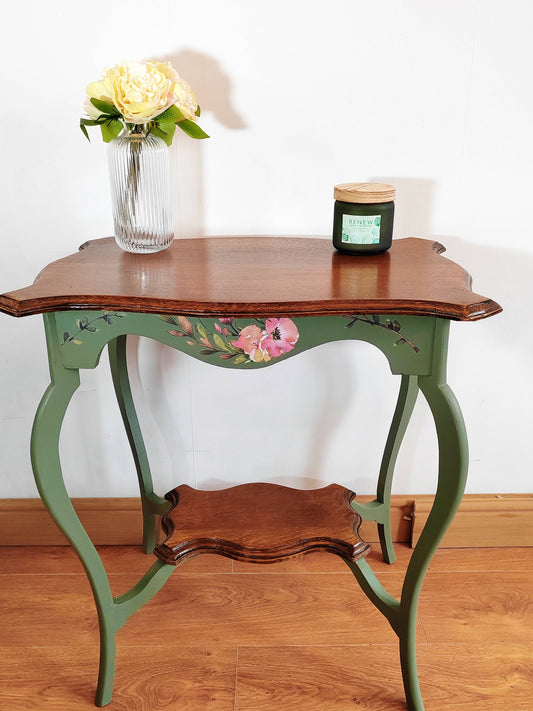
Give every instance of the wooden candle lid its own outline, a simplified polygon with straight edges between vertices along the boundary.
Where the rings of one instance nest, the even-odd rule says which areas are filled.
[[[394,185],[377,183],[345,183],[334,186],[334,196],[336,200],[352,203],[382,203],[394,200],[396,195],[396,190]]]

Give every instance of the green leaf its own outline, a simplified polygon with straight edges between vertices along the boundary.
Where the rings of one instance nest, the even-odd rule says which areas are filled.
[[[164,123],[156,122],[153,127],[151,131],[152,134],[159,137],[163,139],[168,146],[170,146],[172,142],[174,135],[176,127],[176,123]]]
[[[242,354],[237,356],[236,356],[233,361],[234,364],[239,365],[248,361],[248,356]]]
[[[230,348],[223,338],[217,333],[213,334],[213,340],[216,346],[222,350],[223,350],[230,353],[235,353],[234,349]]]
[[[80,121],[80,128],[87,139],[90,143],[90,137],[88,133],[85,125]]]
[[[90,99],[91,104],[97,108],[97,109],[106,114],[114,116],[119,116],[121,115],[117,108],[111,103],[103,101],[94,97]]]
[[[74,343],[76,345],[81,345],[82,343],[82,341],[75,339],[73,339],[72,343]]]
[[[196,327],[197,330],[203,338],[208,338],[208,334],[203,324],[198,323]]]
[[[176,105],[172,105],[162,113],[154,118],[156,123],[162,122],[163,123],[175,123],[179,121],[184,121],[185,117]]]
[[[83,116],[80,120],[80,125],[91,126],[99,125],[103,122],[99,119],[91,119],[83,118]]]
[[[172,315],[159,315],[158,318],[165,322],[173,325],[177,325],[177,321],[175,319]]]
[[[201,109],[199,105],[197,105],[197,110],[196,108],[195,115],[198,117],[200,117],[201,113]]]
[[[179,122],[177,125],[189,136],[196,139],[200,139],[209,138],[209,135],[207,134],[193,121],[185,119],[185,120]]]
[[[101,129],[102,135],[104,142],[108,143],[115,138],[121,133],[123,127],[122,122],[118,119],[111,119],[105,123],[101,125]]]

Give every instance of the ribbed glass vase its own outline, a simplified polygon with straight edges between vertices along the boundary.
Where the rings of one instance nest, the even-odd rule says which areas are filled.
[[[161,138],[140,132],[125,132],[110,142],[108,148],[108,161],[111,189],[115,238],[119,247],[127,252],[142,253],[157,252],[165,249],[172,243],[174,236],[173,232],[170,187],[169,157],[167,145]]]

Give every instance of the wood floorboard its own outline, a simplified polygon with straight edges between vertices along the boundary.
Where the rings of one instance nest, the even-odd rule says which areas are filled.
[[[472,642],[486,639],[501,642],[515,642],[533,645],[533,572],[508,572],[504,574],[488,572],[466,572],[461,574],[433,573],[429,574],[423,590],[419,611],[429,642]]]
[[[511,547],[509,548],[459,548],[441,549],[436,552],[430,564],[430,571],[435,572],[477,572],[488,571],[495,572],[518,571],[533,571],[533,547]]]
[[[184,647],[176,643],[160,648],[149,646],[123,648],[119,645],[114,695],[111,704],[104,708],[113,711],[234,711],[236,663],[236,648]],[[22,649],[0,648],[0,707],[8,711],[94,711],[95,682],[98,665],[98,647],[64,647],[51,649],[47,647],[32,647]]]
[[[366,599],[341,560],[324,554],[315,554],[274,566],[257,566],[206,555],[184,564],[150,603],[134,616],[118,635],[118,660],[114,699],[108,711],[267,711],[349,711],[356,708],[377,711],[405,709],[396,639],[388,624]],[[436,553],[422,589],[417,647],[421,685],[427,711],[533,711],[533,549],[443,549]],[[95,606],[83,569],[68,547],[33,548],[0,548],[0,708],[10,711],[92,709],[98,662],[98,633]],[[151,560],[136,547],[100,547],[115,595],[127,590],[149,566]],[[412,550],[398,545],[398,563],[388,567],[374,550],[369,561],[386,588],[397,597]]]
[[[76,574],[85,575],[82,565],[73,549],[67,546],[38,546],[32,549],[24,547],[0,547],[0,574]],[[138,546],[98,546],[97,549],[108,573],[135,573],[141,576],[151,566],[154,560],[154,556],[144,554]],[[205,554],[188,561],[186,565],[181,566],[176,570],[176,574],[189,573],[230,573],[232,569],[232,561],[217,555]]]
[[[387,622],[368,601],[350,576],[330,574],[270,576],[250,573],[214,576],[207,585],[205,577],[192,575],[172,578],[146,609],[135,616],[121,632],[125,644],[137,636],[147,634],[159,645],[177,635],[186,644],[196,644],[200,634],[203,643],[246,645],[258,643],[272,645],[316,645],[350,643],[357,644],[365,640],[365,635],[371,635],[376,642],[390,642],[395,638]],[[396,575],[390,588],[394,593],[399,591],[402,576]],[[165,626],[152,630],[154,618],[164,621]]]
[[[263,649],[257,647],[240,649],[237,682],[236,711],[346,711],[353,709],[372,711],[406,711],[396,645],[367,645],[363,647],[336,646]],[[426,711],[531,711],[533,692],[533,651],[529,645],[436,645],[423,645],[418,652],[419,674]]]

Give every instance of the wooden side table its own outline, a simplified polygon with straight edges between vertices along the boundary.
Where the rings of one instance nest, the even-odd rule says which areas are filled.
[[[96,705],[105,705],[111,700],[116,656],[115,632],[162,587],[179,562],[206,551],[263,564],[319,548],[343,557],[368,598],[387,619],[399,639],[401,663],[408,708],[417,711],[424,709],[416,671],[415,626],[418,599],[426,569],[462,498],[467,472],[467,441],[460,409],[446,381],[447,346],[450,320],[476,321],[501,311],[497,303],[470,291],[470,278],[463,269],[439,255],[445,248],[429,240],[397,239],[388,253],[360,258],[335,253],[329,240],[280,237],[227,237],[177,241],[166,251],[149,256],[122,253],[111,238],[87,242],[78,253],[48,265],[30,287],[0,295],[0,310],[16,317],[43,312],[51,379],[36,414],[31,443],[32,466],[42,500],[79,555],[92,587],[99,617],[101,649]],[[323,343],[351,339],[369,342],[385,354],[393,374],[401,375],[399,396],[377,480],[377,498],[370,504],[359,503],[353,493],[334,484],[315,491],[300,491],[270,484],[247,484],[220,492],[201,492],[182,485],[162,498],[154,493],[150,470],[129,384],[126,360],[126,337],[131,334],[149,337],[212,365],[247,370],[269,366]],[[158,558],[130,592],[113,599],[102,561],[75,513],[63,481],[58,446],[62,423],[69,401],[79,385],[79,369],[96,367],[107,344],[115,389],[138,474],[143,513],[144,550]],[[391,564],[395,560],[389,517],[391,484],[395,462],[419,389],[425,396],[435,421],[439,451],[438,483],[433,509],[409,563],[399,601],[386,591],[364,558],[369,547],[357,536],[361,519],[376,521],[384,559]],[[162,516],[166,540],[156,546],[156,517]]]

